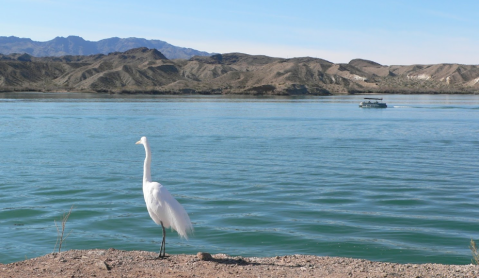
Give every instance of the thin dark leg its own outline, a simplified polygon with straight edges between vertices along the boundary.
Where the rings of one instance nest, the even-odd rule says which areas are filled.
[[[164,258],[165,256],[165,251],[166,247],[165,244],[165,240],[166,234],[164,226],[161,220],[160,223],[162,227],[162,233],[163,237],[162,238],[162,242],[159,255],[159,258]]]
[[[166,251],[166,240],[165,242],[166,236],[166,232],[162,222],[161,221],[162,226],[163,238],[162,242],[163,250],[163,257],[167,256],[166,255],[165,253]]]

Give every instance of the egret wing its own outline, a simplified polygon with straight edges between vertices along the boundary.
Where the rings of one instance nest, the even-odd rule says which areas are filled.
[[[193,228],[191,222],[187,213],[180,203],[174,198],[164,186],[156,182],[152,182],[145,186],[144,185],[145,200],[150,217],[154,220],[155,223],[160,224],[160,220],[166,228],[170,227],[178,232],[181,237],[188,238],[188,234],[192,232]]]

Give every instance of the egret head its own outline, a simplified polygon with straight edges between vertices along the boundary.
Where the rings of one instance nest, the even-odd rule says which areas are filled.
[[[147,139],[144,135],[140,140],[136,142],[136,144],[140,144],[145,145],[147,144]]]

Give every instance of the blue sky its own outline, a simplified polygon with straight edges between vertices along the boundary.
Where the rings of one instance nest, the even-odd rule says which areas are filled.
[[[450,63],[479,64],[479,0],[448,1],[440,0],[376,0],[364,1],[342,0],[317,1],[293,0],[255,0],[230,1],[196,0],[94,0],[0,0],[2,15],[0,19],[0,36],[13,36],[29,38],[39,41],[47,41],[59,36],[77,35],[92,41],[113,37],[133,37],[162,40],[177,46],[188,47],[204,51],[221,53],[238,52],[288,58],[307,56],[322,58],[337,63],[343,63],[355,58],[362,58],[388,65]]]

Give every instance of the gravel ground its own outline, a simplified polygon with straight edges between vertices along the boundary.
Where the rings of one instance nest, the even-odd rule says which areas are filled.
[[[56,254],[50,254],[40,257],[4,265],[0,264],[0,278],[49,277],[179,277],[479,277],[479,266],[473,265],[410,264],[404,264],[375,262],[359,259],[332,257],[322,257],[306,255],[296,255],[260,258],[254,257],[232,257],[222,254],[211,255],[207,253],[199,253],[195,255],[171,255],[164,259],[156,259],[157,253],[142,251],[124,251],[112,249],[106,250],[72,250]]]

